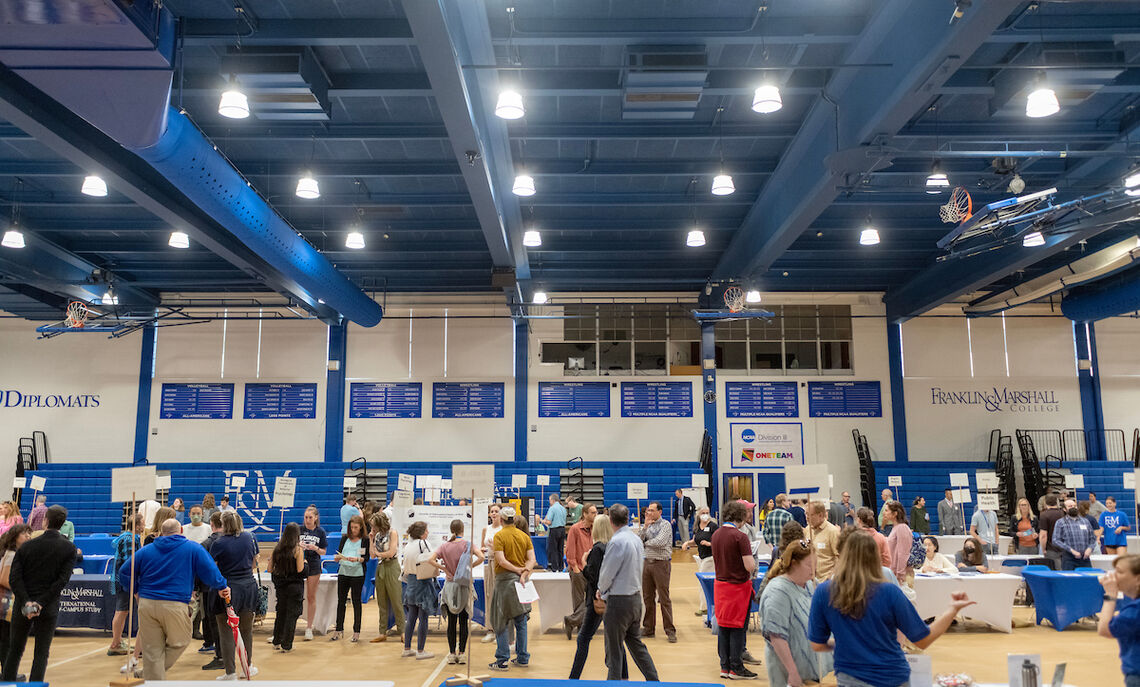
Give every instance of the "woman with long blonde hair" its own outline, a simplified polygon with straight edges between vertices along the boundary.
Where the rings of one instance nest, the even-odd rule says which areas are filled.
[[[155,512],[155,516],[150,523],[147,523],[147,528],[144,533],[143,546],[151,544],[160,535],[162,523],[169,519],[176,519],[176,513],[174,509],[166,506],[160,508]]]
[[[886,582],[875,539],[862,532],[852,532],[844,539],[833,577],[819,585],[812,596],[808,634],[812,649],[818,652],[834,651],[834,665],[838,687],[863,687],[867,685],[906,685],[910,678],[910,669],[897,638],[899,631],[921,649],[927,648],[949,628],[959,610],[973,604],[964,592],[953,592],[949,607],[928,627],[899,587]]]
[[[772,578],[759,598],[759,614],[762,620],[761,631],[765,640],[765,664],[770,685],[802,685],[805,680],[818,681],[831,670],[830,655],[825,655],[823,661],[818,661],[808,641],[805,629],[808,625],[812,595],[815,589],[815,551],[810,540],[804,539],[785,546],[781,557],[772,567]]]
[[[608,517],[599,515],[594,520],[591,530],[593,545],[587,554],[582,573],[586,583],[585,597],[587,601],[585,605],[585,612],[577,639],[577,646],[569,679],[579,679],[588,656],[590,642],[601,623],[602,617],[596,610],[593,601],[596,595],[599,575],[606,547],[613,536],[613,527]],[[628,678],[627,674],[623,669],[623,678]]]

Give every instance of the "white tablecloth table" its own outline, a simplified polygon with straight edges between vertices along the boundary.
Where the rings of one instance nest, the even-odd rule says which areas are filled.
[[[565,616],[570,615],[573,611],[570,577],[568,572],[534,572],[531,577],[539,596],[537,604],[539,613],[539,626],[542,633],[562,623]]]
[[[970,535],[935,535],[939,542],[939,551],[952,560],[955,553],[961,550],[964,542]],[[1003,535],[999,535],[998,540],[998,552],[1008,551],[1011,539],[1011,537]]]
[[[317,680],[299,680],[295,681],[277,680],[257,680],[259,687],[395,687],[395,682],[391,681],[339,681],[321,679]],[[148,681],[144,683],[149,687],[201,687],[207,683],[200,681],[167,681]]]
[[[1040,556],[1014,555],[993,555],[987,557],[991,569],[996,570],[1002,569],[1004,562],[1008,560],[1020,560],[1027,561],[1032,558],[1037,558]],[[1108,571],[1112,570],[1112,561],[1116,559],[1116,555],[1095,554],[1090,557],[1090,565],[1081,567],[1093,567]],[[1011,566],[1004,568],[1012,574],[1020,574],[1020,567]]]
[[[317,592],[316,608],[314,616],[313,629],[318,632],[324,634],[334,627],[335,622],[337,599],[337,574],[321,574]],[[263,575],[262,579],[267,585],[269,590],[268,599],[268,608],[271,613],[275,611],[275,587],[270,581],[268,575]],[[304,624],[310,599],[306,595],[298,625],[298,629],[305,628]]]
[[[960,616],[983,621],[1001,631],[1008,633],[1012,632],[1012,612],[1015,593],[1023,582],[1018,575],[998,574],[978,574],[974,575],[941,575],[935,576],[915,575],[914,586],[917,597],[915,604],[921,618],[937,617],[949,606],[952,591],[964,591],[975,604],[962,610]]]

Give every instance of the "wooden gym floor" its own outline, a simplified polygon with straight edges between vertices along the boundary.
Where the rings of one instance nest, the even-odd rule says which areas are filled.
[[[1123,685],[1116,642],[1099,637],[1089,622],[1059,633],[1047,626],[1018,627],[1012,635],[987,630],[972,622],[961,623],[930,648],[936,672],[967,672],[980,682],[1006,683],[1006,653],[1042,653],[1047,678],[1056,662],[1068,662],[1067,683],[1079,687],[1115,687]],[[450,676],[458,666],[445,665],[447,650],[444,628],[432,621],[427,647],[436,657],[425,661],[398,657],[403,644],[394,637],[383,643],[367,643],[377,635],[378,606],[374,603],[365,606],[361,642],[354,645],[345,639],[331,644],[324,635],[306,643],[299,635],[292,654],[275,653],[267,643],[272,621],[255,630],[254,663],[261,670],[257,679],[300,680],[392,680],[399,687],[432,687]],[[677,554],[673,570],[672,591],[679,642],[671,646],[659,628],[656,637],[646,641],[662,680],[719,683],[716,641],[695,614],[698,590],[691,558]],[[105,656],[109,635],[93,631],[64,631],[54,639],[46,680],[59,687],[104,687],[116,676],[125,658]],[[567,678],[576,646],[560,630],[537,636],[537,620],[532,618],[530,640],[531,666],[493,675],[516,677]],[[194,642],[167,675],[168,679],[213,681],[222,672],[199,669],[213,656],[196,653],[201,642]],[[472,674],[484,673],[493,656],[494,643],[481,644],[482,630],[475,629],[472,645]],[[595,636],[583,679],[606,679],[603,638]],[[763,657],[763,642],[758,634],[749,634],[748,644],[755,655]],[[1016,608],[1015,618],[1032,623],[1032,609]],[[30,641],[21,670],[25,674],[30,666],[32,647]],[[765,671],[759,666],[760,680],[749,684],[767,685]],[[641,680],[640,674],[633,670],[632,679]]]

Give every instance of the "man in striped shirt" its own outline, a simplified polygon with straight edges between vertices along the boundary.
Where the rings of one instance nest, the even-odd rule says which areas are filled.
[[[1081,517],[1075,501],[1070,499],[1065,502],[1066,510],[1066,516],[1057,522],[1053,529],[1052,543],[1061,549],[1062,570],[1074,570],[1078,567],[1087,567],[1091,566],[1090,558],[1096,542],[1096,535],[1087,518]]]
[[[774,550],[778,550],[784,525],[793,520],[792,514],[787,510],[788,502],[786,494],[780,493],[774,497],[775,508],[767,514],[764,524],[763,535],[764,541],[772,546]]]

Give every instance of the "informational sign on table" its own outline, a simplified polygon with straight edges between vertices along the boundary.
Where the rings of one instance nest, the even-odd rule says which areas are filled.
[[[1000,509],[999,502],[999,495],[992,493],[978,493],[977,500],[978,508],[982,510],[997,511]]]
[[[86,628],[110,631],[115,610],[115,598],[111,591],[111,581],[109,576],[84,574],[72,576],[61,592],[59,602],[57,626],[63,628]]]
[[[902,486],[902,477],[893,475],[888,477],[888,486],[895,487]]]
[[[352,382],[350,386],[350,418],[420,418],[422,413],[422,383],[418,382]]]
[[[168,474],[156,476],[156,492],[169,491],[172,487],[172,476]],[[33,480],[33,490],[34,488],[34,477]]]
[[[627,483],[627,498],[636,500],[639,499],[648,499],[648,483]]]
[[[467,382],[458,383],[444,382],[435,382],[433,386],[433,418],[504,418],[504,383],[500,382],[489,383]]]
[[[622,382],[621,387],[621,417],[693,417],[692,386],[691,382]]]
[[[953,487],[969,487],[969,473],[949,473],[950,485]]]
[[[799,401],[797,382],[725,382],[726,417],[799,417]]]
[[[691,475],[691,486],[694,488],[707,488],[709,485],[709,478],[708,474],[702,473],[695,473]]]
[[[13,481],[13,489],[22,489],[26,488],[27,480],[25,477],[16,477]]]
[[[160,409],[160,419],[231,419],[233,415],[234,383],[162,383]]]
[[[808,382],[809,412],[810,417],[826,418],[831,417],[882,417],[881,385],[879,381],[851,382]]]
[[[120,468],[111,468],[111,502],[131,502],[132,496],[137,500],[144,500],[152,497],[156,492],[156,467],[152,465],[144,466]]]
[[[1083,489],[1085,485],[1084,482],[1084,475],[1080,474],[1067,474],[1065,477],[1065,485],[1067,489]]]
[[[413,491],[398,490],[393,493],[391,501],[392,514],[391,523],[394,530],[402,534],[412,522],[409,515],[414,503]]]
[[[999,488],[999,482],[996,472],[990,471],[978,471],[975,476],[976,486],[978,490],[995,490]]]
[[[357,477],[353,476],[348,476],[343,478],[343,488],[348,489],[355,489],[357,485]]]
[[[247,383],[245,386],[243,418],[248,419],[311,419],[316,417],[317,391],[317,383]]]
[[[398,476],[398,483],[397,490],[412,492],[415,487],[415,479],[413,475],[400,473]]]
[[[518,489],[525,488],[527,483],[527,476],[524,474],[513,474],[511,480],[511,488]]]
[[[539,382],[538,416],[551,418],[562,417],[610,417],[610,388],[608,382]]]
[[[472,515],[470,506],[413,505],[415,520],[425,522],[428,527],[427,541],[435,551],[444,541],[450,538],[450,525],[452,520],[459,519],[469,527]],[[469,539],[474,540],[481,533],[473,533]]]
[[[953,491],[952,494],[955,503],[961,504],[970,503],[972,502],[970,489],[966,488],[961,488]]]
[[[29,484],[29,487],[34,491],[40,492],[44,491],[46,484],[46,479],[42,476],[36,475],[31,477]]]
[[[537,475],[536,478],[536,484],[539,486],[549,486],[550,482],[550,475]]]
[[[278,508],[292,508],[294,505],[297,478],[291,477],[277,477],[275,481],[271,507]]]

